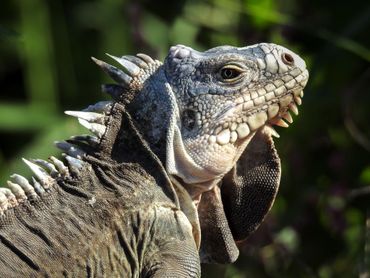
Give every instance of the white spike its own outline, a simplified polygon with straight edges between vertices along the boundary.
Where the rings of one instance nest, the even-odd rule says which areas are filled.
[[[3,192],[0,191],[0,213],[3,213],[8,207],[8,199]]]
[[[17,184],[10,181],[7,181],[7,185],[12,192],[15,196],[17,200],[18,201],[22,201],[27,199],[26,195],[24,191],[21,186]]]
[[[14,196],[15,197],[11,190],[7,188],[3,187],[0,187],[0,191],[6,195],[4,196],[10,197]]]
[[[133,77],[134,77],[139,74],[139,73],[141,70],[141,68],[135,64],[128,60],[123,58],[117,57],[113,55],[106,53],[106,55],[110,57],[116,61],[124,67],[129,75]]]
[[[38,180],[43,186],[46,189],[50,188],[54,181],[44,169],[24,158],[21,159],[24,161],[24,162],[31,170],[35,175]]]
[[[126,55],[121,57],[121,58],[128,60],[131,62],[144,69],[147,69],[148,68],[148,64],[142,59],[138,58],[140,57],[130,55]]]
[[[83,126],[85,127],[93,133],[98,137],[101,138],[104,134],[106,130],[106,126],[99,124],[91,123],[85,120],[81,119],[79,119],[79,123]]]
[[[266,127],[272,136],[277,137],[275,138],[280,138],[280,136],[276,130],[271,126],[270,125],[266,125]]]
[[[151,64],[156,62],[151,58],[151,57],[147,55],[142,53],[139,53],[135,55],[140,58],[148,64]]]
[[[290,110],[296,115],[298,115],[299,111],[298,113],[298,109],[295,103],[291,103],[290,106]]]
[[[94,62],[99,66],[114,80],[120,84],[124,86],[129,86],[132,80],[132,77],[127,74],[119,69],[111,65],[104,62],[93,57],[91,57]]]
[[[0,188],[0,192],[1,192],[5,195],[8,200],[8,205],[9,203],[10,207],[14,207],[19,204],[18,203],[16,197],[10,189],[6,188]]]
[[[13,174],[10,176],[15,182],[15,183],[19,184],[22,188],[24,191],[27,197],[30,198],[37,197],[37,195],[34,189],[26,178],[18,174]]]
[[[300,97],[295,97],[295,102],[299,105],[303,104],[302,103],[302,101]]]
[[[293,121],[293,119],[290,114],[288,110],[284,115],[281,116],[290,123],[294,122]]]
[[[113,105],[113,102],[111,101],[101,101],[97,103],[92,105],[90,105],[86,108],[82,110],[85,112],[91,112],[102,113],[107,114],[111,109]]]
[[[41,185],[33,176],[32,178],[32,183],[35,190],[37,194],[41,195],[41,194],[45,192],[44,188]]]
[[[83,166],[83,161],[80,160],[73,157],[67,155],[66,157],[65,155],[65,157],[69,164],[72,168],[77,168],[75,169],[80,170]]]
[[[280,119],[275,122],[274,123],[274,124],[279,126],[282,127],[286,128],[290,126],[284,121],[285,120]]]
[[[64,113],[67,115],[82,119],[83,119],[89,122],[93,122],[101,124],[105,122],[104,121],[105,115],[93,112],[72,111],[71,111],[65,111]]]
[[[76,136],[71,136],[70,139],[73,140],[78,141],[85,142],[90,145],[94,147],[96,147],[100,142],[98,138],[94,136],[88,135],[78,135]]]
[[[86,154],[85,152],[79,149],[75,146],[67,142],[63,141],[55,141],[54,143],[56,146],[58,148],[65,152],[69,155],[80,159],[81,158],[85,156]]]
[[[277,138],[280,138],[280,136],[277,131],[273,128],[271,128],[271,135]]]
[[[52,177],[56,177],[59,176],[59,173],[54,165],[51,163],[41,159],[32,159],[33,162],[36,163],[49,171],[49,172]]]
[[[56,167],[57,171],[61,173],[63,177],[64,176],[68,176],[69,174],[68,167],[65,166],[63,162],[53,156],[50,156],[49,159]]]

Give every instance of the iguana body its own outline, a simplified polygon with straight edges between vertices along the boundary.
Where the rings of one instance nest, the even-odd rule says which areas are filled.
[[[98,136],[77,136],[56,145],[66,152],[67,167],[59,160],[51,158],[51,163],[39,160],[32,162],[25,160],[35,175],[31,182],[15,174],[7,189],[0,190],[0,277],[40,276],[61,277],[200,277],[200,261],[223,263],[235,261],[239,252],[234,242],[244,239],[257,228],[273,203],[280,180],[280,162],[273,145],[271,124],[283,125],[281,118],[291,120],[288,110],[296,112],[308,75],[303,60],[289,50],[273,44],[260,44],[244,48],[220,47],[201,53],[184,46],[172,47],[163,65],[145,55],[114,57],[124,68],[124,72],[101,61],[94,59],[119,85],[104,85],[103,90],[113,96],[115,102],[103,102],[89,107],[82,112],[67,112]]]

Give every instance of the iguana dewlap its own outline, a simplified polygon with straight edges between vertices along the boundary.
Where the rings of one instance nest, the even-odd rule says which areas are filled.
[[[222,46],[201,53],[183,45],[173,46],[163,64],[145,55],[114,57],[123,70],[93,58],[118,84],[103,85],[103,91],[111,95],[115,101],[98,103],[80,111],[67,111],[66,114],[77,117],[80,123],[94,134],[77,136],[55,144],[64,151],[66,163],[51,156],[48,161],[23,159],[35,175],[29,180],[15,173],[5,188],[0,188],[0,277],[200,277],[200,262],[226,263],[236,261],[238,254],[236,242],[244,239],[257,228],[272,205],[278,189],[281,171],[279,159],[271,135],[277,135],[272,125],[286,126],[293,121],[289,111],[297,114],[308,76],[304,61],[290,50],[274,44],[262,43],[242,48]]]

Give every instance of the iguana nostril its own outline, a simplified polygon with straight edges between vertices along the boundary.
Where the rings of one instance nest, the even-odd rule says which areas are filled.
[[[288,65],[292,65],[294,64],[294,60],[293,56],[287,53],[284,53],[281,55],[282,59],[283,63],[284,63]]]

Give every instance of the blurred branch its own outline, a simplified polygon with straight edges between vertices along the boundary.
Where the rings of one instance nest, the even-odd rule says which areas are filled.
[[[355,202],[357,200],[364,198],[370,198],[370,186],[365,186],[367,187],[363,187],[356,189],[352,190],[349,194],[348,199],[349,202]]]
[[[42,106],[32,105],[34,106],[19,104],[0,103],[0,130],[22,130],[20,131],[41,129],[46,126],[50,126],[55,123],[58,116],[54,115],[48,108],[48,106]]]
[[[19,49],[20,56],[23,58],[26,65],[25,70],[25,80],[30,102],[34,104],[42,102],[50,108],[56,110],[57,104],[57,90],[55,66],[55,62],[53,52],[53,41],[50,27],[51,23],[49,9],[45,0],[29,1],[23,1],[17,0],[20,17],[20,27],[23,43]]]

